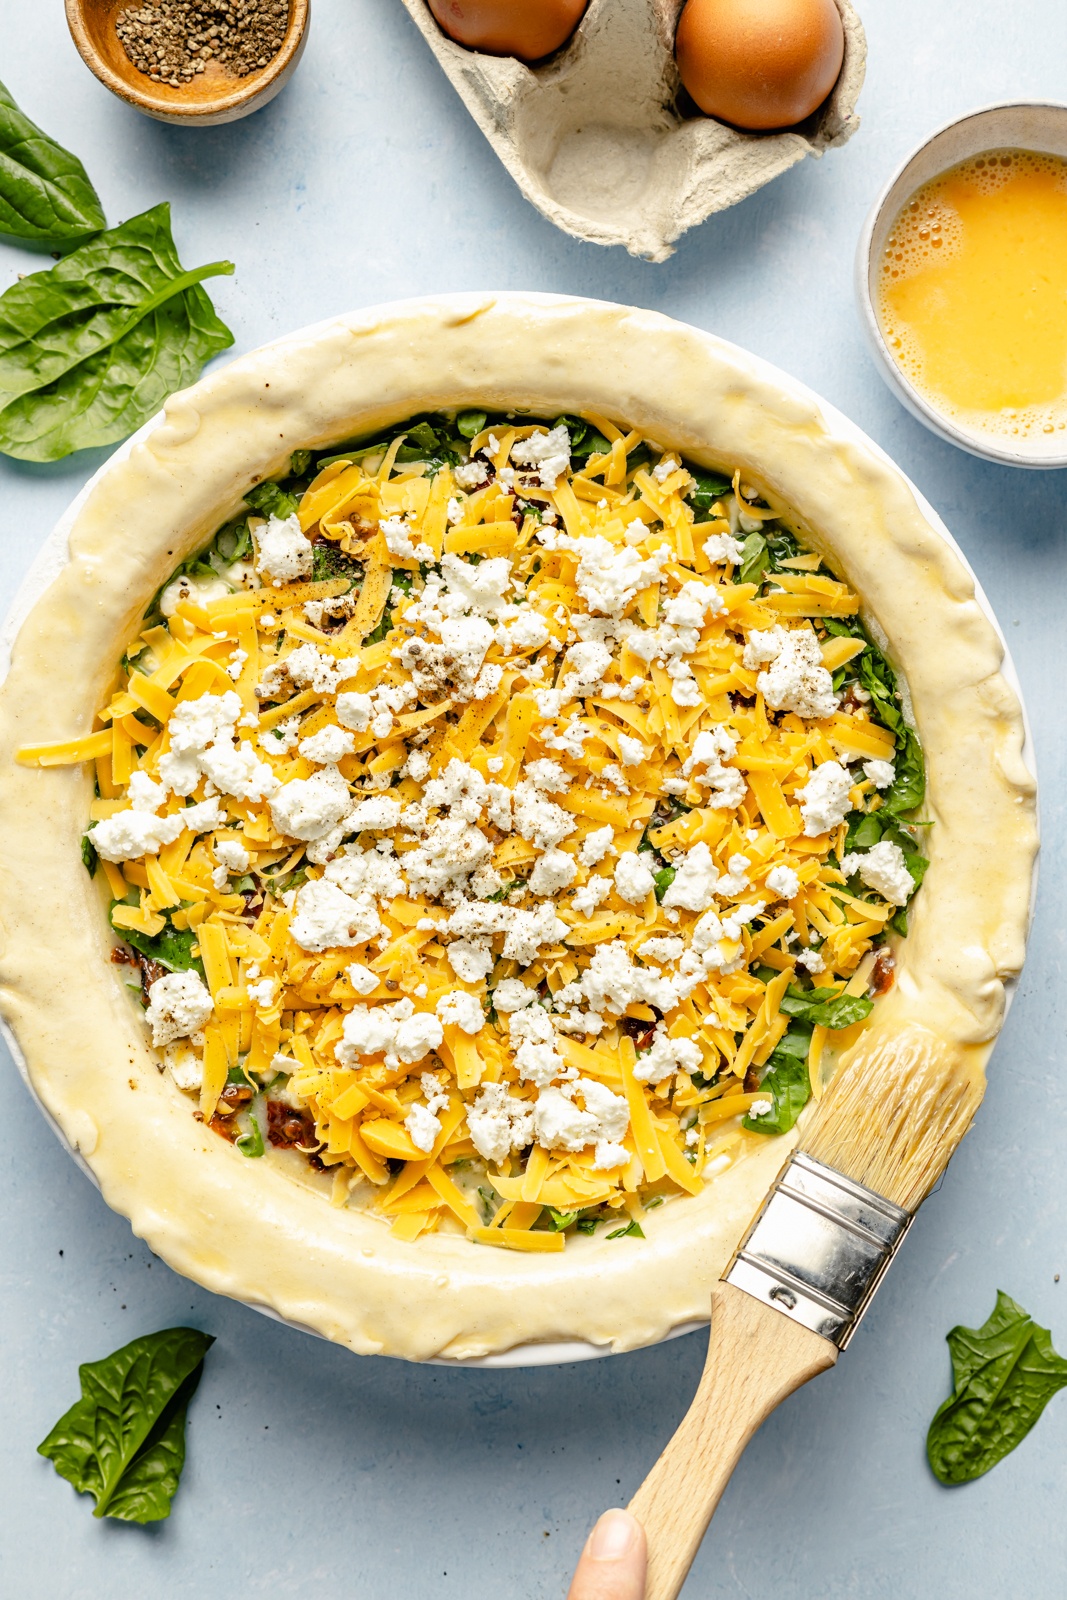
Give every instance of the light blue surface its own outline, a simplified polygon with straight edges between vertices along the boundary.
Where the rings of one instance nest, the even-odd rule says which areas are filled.
[[[686,237],[672,261],[655,267],[562,236],[522,201],[395,0],[315,0],[310,44],[294,83],[268,109],[233,127],[195,132],[162,127],[124,108],[84,70],[66,34],[60,1],[0,0],[3,78],[27,110],[84,158],[114,222],[168,197],[185,264],[231,256],[239,272],[209,288],[241,351],[337,311],[429,290],[507,287],[576,291],[657,308],[740,342],[800,377],[864,426],[919,484],[965,547],[1007,631],[1033,716],[1043,790],[1045,845],[1040,903],[1023,988],[997,1051],[986,1107],[939,1193],[922,1213],[893,1276],[840,1367],[791,1400],[763,1429],[736,1473],[685,1593],[734,1600],[939,1600],[1062,1595],[1067,1564],[1067,1398],[1055,1401],[1033,1435],[990,1476],[960,1491],[941,1490],[923,1464],[924,1428],[949,1383],[944,1334],[956,1321],[982,1322],[1002,1285],[1067,1344],[1067,1206],[1064,1199],[1065,730],[1064,473],[1026,474],[979,463],[931,437],[884,391],[863,347],[849,288],[854,241],[870,201],[899,158],[938,122],[980,103],[1017,94],[1064,98],[1067,13],[1060,0],[870,0],[863,6],[871,53],[860,131],[847,149],[803,166]],[[3,1425],[0,1441],[0,1589],[6,1595],[124,1600],[252,1596],[561,1597],[586,1529],[602,1507],[628,1499],[684,1410],[702,1363],[703,1335],[613,1360],[530,1372],[447,1371],[358,1358],[191,1287],[154,1259],[63,1153],[5,1058],[2,1233]],[[191,1420],[186,1476],[172,1520],[151,1530],[99,1522],[34,1449],[77,1392],[76,1368],[141,1332],[187,1320],[218,1336]],[[82,457],[48,468],[0,462],[3,595],[9,597],[56,518],[98,461]],[[0,288],[41,260],[0,246]]]

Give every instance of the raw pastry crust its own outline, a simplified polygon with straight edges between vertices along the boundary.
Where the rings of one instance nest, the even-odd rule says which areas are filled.
[[[0,940],[0,1000],[41,1101],[91,1167],[107,1200],[171,1266],[211,1289],[265,1307],[363,1353],[471,1358],[529,1341],[580,1338],[621,1350],[649,1343],[708,1312],[710,1289],[793,1143],[769,1138],[697,1196],[652,1212],[645,1245],[576,1237],[562,1255],[515,1255],[442,1233],[401,1244],[374,1217],[333,1207],[279,1156],[251,1162],[193,1120],[187,1099],[159,1072],[142,1023],[108,960],[110,936],[78,851],[92,789],[85,769],[15,766],[19,744],[87,733],[122,649],[155,589],[238,508],[251,481],[282,470],[293,448],[325,445],[426,409],[480,403],[549,415],[591,407],[709,466],[729,464],[792,511],[803,534],[855,588],[907,685],[928,762],[929,868],[892,992],[876,1008],[867,1034],[918,1022],[984,1061],[1002,1021],[1006,981],[1022,966],[1036,838],[1033,782],[1022,760],[1022,708],[1000,673],[1003,650],[959,558],[922,514],[906,482],[881,456],[826,420],[810,393],[736,348],[653,313],[578,299],[513,294],[448,296],[368,310],[315,327],[239,359],[173,399],[145,438],[103,470],[72,525],[69,561],[22,625],[0,701]]]

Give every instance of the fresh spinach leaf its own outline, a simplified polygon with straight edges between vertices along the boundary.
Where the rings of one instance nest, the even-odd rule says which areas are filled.
[[[742,545],[741,561],[737,569],[734,581],[738,583],[759,583],[762,579],[770,559],[766,540],[761,532],[753,532],[747,536]]]
[[[303,477],[307,475],[311,466],[312,456],[312,451],[308,449],[300,449],[292,453],[290,460],[289,472],[292,477]]]
[[[927,1453],[931,1469],[942,1483],[953,1486],[981,1477],[1013,1450],[1034,1426],[1051,1397],[1067,1384],[1067,1362],[1054,1351],[1049,1330],[1036,1325],[1028,1313],[1001,1290],[993,1312],[981,1329],[956,1326],[947,1336],[953,1367],[953,1393],[936,1412],[927,1436]]]
[[[297,512],[299,503],[299,497],[285,490],[278,482],[268,480],[253,486],[245,495],[245,501],[256,514],[268,518],[273,516],[283,521]]]
[[[168,921],[160,934],[151,937],[132,929],[121,927],[114,928],[120,938],[142,954],[171,971],[194,970],[204,977],[202,961],[192,955],[192,947],[198,941],[193,929],[178,930]]]
[[[353,584],[362,580],[363,572],[362,564],[347,554],[336,544],[327,540],[318,540],[313,542],[313,564],[312,577],[313,581],[321,581],[341,576],[349,578]]]
[[[82,838],[81,849],[81,859],[90,877],[94,879],[99,863],[99,856],[94,844],[90,835],[86,833]]]
[[[106,227],[106,219],[98,196],[80,160],[49,137],[22,112],[4,85],[0,82],[0,233],[39,243],[61,243],[81,239]]]
[[[612,1240],[625,1237],[634,1237],[644,1239],[646,1236],[636,1219],[631,1219],[629,1224],[608,1234],[608,1239]]]
[[[656,900],[662,902],[668,889],[675,879],[677,869],[669,866],[653,874]]]
[[[265,1151],[265,1146],[261,1127],[255,1115],[250,1114],[248,1131],[237,1138],[234,1145],[240,1153],[249,1158],[255,1158],[262,1157]]]
[[[583,419],[569,414],[562,414],[550,425],[552,429],[563,425],[567,428],[571,443],[571,461],[586,461],[591,455],[607,453],[611,448],[610,442],[597,431],[594,426]]]
[[[921,806],[925,793],[925,771],[923,753],[917,736],[905,721],[899,698],[896,675],[881,651],[872,644],[859,658],[859,681],[871,696],[871,709],[879,721],[897,736],[897,750],[893,758],[896,771],[895,781],[884,796],[885,808],[897,816]]]
[[[79,1493],[91,1493],[96,1501],[94,1515],[144,1523],[168,1518],[184,1464],[186,1410],[202,1374],[204,1358],[214,1338],[183,1326],[138,1338],[102,1360],[79,1367],[82,1394],[37,1449]]]
[[[48,271],[31,274],[0,295],[0,452],[30,461],[54,461],[82,448],[110,444],[126,436],[157,411],[168,395],[194,381],[209,358],[233,342],[233,335],[218,318],[200,282],[205,278],[234,270],[231,262],[217,262],[189,271],[182,270],[171,233],[169,207],[165,202],[84,244]]]
[[[867,1017],[872,1010],[873,1002],[865,996],[851,995],[830,989],[803,990],[791,985],[780,1003],[780,1011],[808,1022],[831,1029],[843,1029]]]
[[[696,521],[709,520],[713,504],[732,492],[731,481],[719,474],[703,473],[689,465],[688,469],[693,479],[693,486],[687,493],[685,497],[690,505],[703,515],[697,517]]]
[[[807,1060],[786,1053],[778,1046],[769,1059],[768,1069],[760,1085],[760,1094],[770,1100],[771,1110],[761,1115],[753,1115],[751,1111],[743,1119],[742,1126],[748,1130],[766,1134],[782,1135],[793,1127],[810,1096],[810,1081]]]
[[[552,1207],[547,1207],[547,1226],[549,1231],[556,1232],[562,1232],[577,1222],[581,1211],[564,1212]]]
[[[472,440],[486,427],[487,419],[487,412],[476,410],[466,410],[458,414],[456,418],[456,428],[461,437],[467,440]]]

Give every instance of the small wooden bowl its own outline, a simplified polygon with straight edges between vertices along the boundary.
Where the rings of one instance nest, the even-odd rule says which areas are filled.
[[[131,62],[115,29],[116,19],[125,10],[138,9],[143,0],[64,0],[68,25],[81,58],[102,83],[127,103],[155,119],[180,126],[214,126],[243,118],[275,98],[295,70],[306,41],[310,0],[289,0],[289,19],[283,45],[266,67],[239,78],[214,61],[183,88],[153,82]]]

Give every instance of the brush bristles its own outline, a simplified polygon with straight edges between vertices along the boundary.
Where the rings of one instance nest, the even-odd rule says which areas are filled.
[[[801,1145],[815,1159],[882,1195],[910,1213],[915,1211],[939,1179],[971,1123],[984,1095],[985,1079],[981,1066],[949,1047],[924,1028],[910,1027],[893,1036],[861,1040],[847,1057],[825,1093]]]

